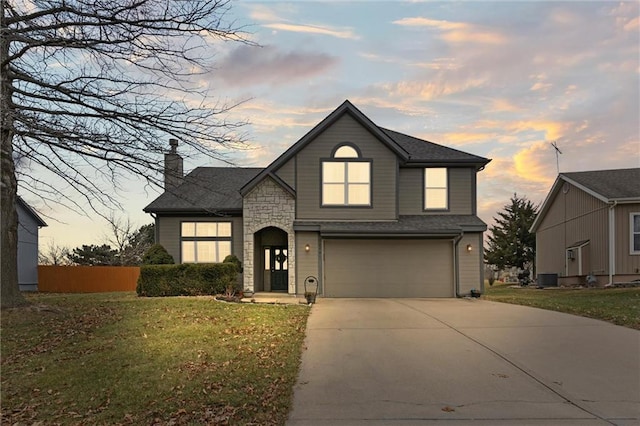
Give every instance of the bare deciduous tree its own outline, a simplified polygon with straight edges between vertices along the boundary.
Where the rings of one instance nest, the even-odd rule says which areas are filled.
[[[68,257],[71,250],[67,247],[58,245],[54,242],[50,241],[46,248],[39,250],[39,264],[44,265],[65,266],[71,264]]]
[[[134,226],[129,218],[124,219],[112,215],[109,219],[109,223],[111,234],[106,237],[107,242],[118,251],[118,256],[122,261],[121,257],[128,245],[135,232]]]
[[[136,228],[128,217],[125,219],[116,217],[112,215],[109,220],[109,224],[111,229],[111,233],[106,239],[108,243],[117,250],[117,263],[124,266],[137,265],[141,264],[143,256],[147,249],[154,243],[155,237],[155,224],[149,224]]]
[[[16,306],[25,302],[18,290],[16,261],[17,243],[17,216],[15,208],[17,189],[39,196],[45,201],[82,211],[87,207],[101,212],[101,206],[118,206],[117,197],[113,195],[123,180],[135,175],[145,177],[147,184],[159,184],[160,156],[169,137],[180,139],[187,152],[223,159],[220,148],[238,143],[238,123],[227,122],[223,117],[233,105],[211,104],[203,86],[205,78],[197,80],[192,76],[210,71],[214,44],[226,41],[247,42],[240,27],[225,22],[230,0],[97,0],[44,0],[38,1],[2,0],[0,54],[1,76],[1,232],[1,306]],[[16,177],[16,163],[19,159],[21,166]]]

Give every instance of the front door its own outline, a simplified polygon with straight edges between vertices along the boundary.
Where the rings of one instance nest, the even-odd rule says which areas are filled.
[[[288,291],[288,251],[286,247],[270,247],[270,262],[271,284],[271,291]]]

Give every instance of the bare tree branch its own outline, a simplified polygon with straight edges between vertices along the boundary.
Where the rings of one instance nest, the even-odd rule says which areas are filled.
[[[38,194],[51,203],[61,203],[81,212],[86,206],[108,219],[107,211],[119,204],[114,191],[132,175],[142,177],[148,185],[161,185],[162,157],[169,137],[179,139],[185,156],[198,154],[229,163],[228,152],[243,145],[242,123],[230,123],[224,118],[237,103],[212,102],[208,89],[193,79],[193,75],[205,75],[213,70],[213,51],[219,43],[234,42],[252,44],[243,29],[227,19],[230,0],[40,0],[35,2],[2,0],[0,58],[1,74],[2,200],[2,305],[20,302],[19,294],[7,286],[17,286],[17,278],[7,271],[15,270],[15,202],[17,190]],[[16,178],[15,160],[20,158],[20,166]]]

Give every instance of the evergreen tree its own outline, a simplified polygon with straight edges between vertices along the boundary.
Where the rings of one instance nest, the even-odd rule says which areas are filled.
[[[498,218],[494,217],[495,224],[489,228],[488,244],[485,250],[485,262],[500,269],[515,267],[527,273],[533,265],[535,258],[535,234],[529,231],[537,214],[538,207],[524,197],[519,197],[515,193],[509,204],[504,206],[504,210],[498,213]]]
[[[69,259],[72,264],[84,266],[104,266],[113,265],[118,263],[117,256],[118,252],[106,244],[100,246],[96,245],[83,245],[74,249],[68,256]]]

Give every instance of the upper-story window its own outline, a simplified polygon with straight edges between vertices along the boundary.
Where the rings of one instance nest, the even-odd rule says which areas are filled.
[[[630,214],[630,254],[640,254],[640,212],[636,213],[635,212]]]
[[[223,262],[224,258],[231,254],[231,222],[182,222],[181,227],[181,241],[182,263],[218,263]]]
[[[426,168],[424,181],[425,185],[424,194],[424,206],[425,210],[444,210],[448,209],[448,177],[447,168]]]
[[[322,160],[322,206],[371,206],[371,161],[362,158],[356,147],[346,144],[338,147],[334,152],[331,159]]]

